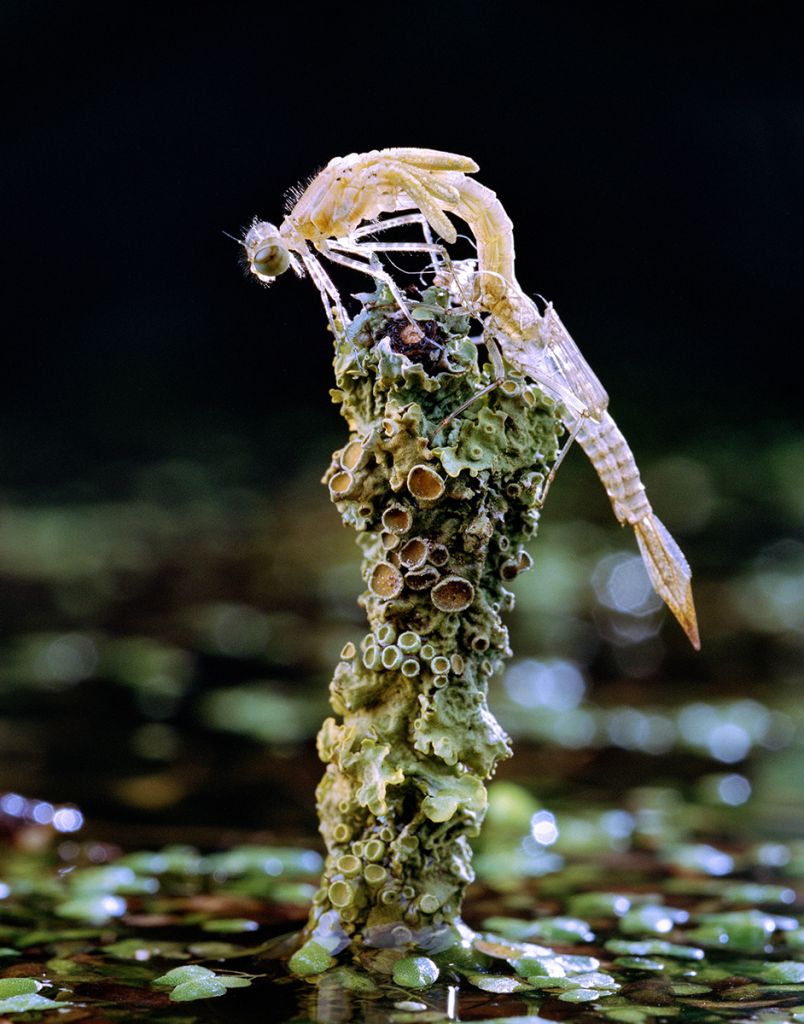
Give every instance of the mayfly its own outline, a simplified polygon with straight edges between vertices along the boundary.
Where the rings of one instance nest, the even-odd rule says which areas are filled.
[[[700,645],[691,587],[691,572],[684,555],[650,506],[631,450],[607,410],[607,394],[550,303],[543,314],[517,283],[514,270],[513,226],[495,193],[467,175],[479,169],[469,157],[427,149],[393,148],[333,159],[294,199],[281,226],[255,220],[243,242],[251,271],[267,285],[291,267],[300,276],[306,270],[320,292],[333,332],[348,322],[338,291],[316,255],[384,281],[404,314],[411,318],[404,299],[392,277],[381,266],[378,253],[419,252],[442,258],[442,268],[451,266],[445,248],[433,240],[430,229],[451,245],[458,237],[447,211],[467,222],[476,240],[477,264],[469,306],[476,316],[485,315],[484,338],[500,379],[505,371],[496,346],[509,364],[535,381],[564,407],[563,421],[590,459],[608,495],[619,523],[632,525],[654,589],[673,612],[696,650]],[[419,224],[424,230],[424,242],[379,242],[367,236],[410,224]],[[379,220],[380,216],[408,210],[418,211]]]

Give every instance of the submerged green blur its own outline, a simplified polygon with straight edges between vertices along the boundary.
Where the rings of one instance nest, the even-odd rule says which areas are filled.
[[[318,451],[292,475],[274,473],[258,487],[255,462],[241,452],[194,462],[175,460],[140,468],[112,495],[87,482],[82,489],[96,497],[47,502],[10,498],[1,512],[0,559],[2,618],[0,646],[0,790],[58,805],[76,802],[86,814],[117,820],[239,826],[313,826],[313,785],[318,773],[311,740],[328,711],[326,686],[344,643],[361,631],[359,555],[349,531],[342,528],[317,479],[327,460]],[[532,778],[541,793],[579,784],[604,797],[635,778],[672,781],[679,787],[727,788],[733,801],[755,800],[767,818],[798,813],[804,785],[801,742],[804,545],[798,537],[804,514],[804,445],[787,435],[761,445],[704,434],[686,454],[639,459],[652,503],[690,557],[704,649],[695,655],[653,594],[630,534],[615,524],[602,489],[579,449],[572,452],[557,477],[543,512],[533,571],[515,580],[516,610],[508,618],[515,660],[491,688],[491,705],[515,740],[515,758],[502,769],[507,778]],[[706,781],[736,774],[744,783]]]

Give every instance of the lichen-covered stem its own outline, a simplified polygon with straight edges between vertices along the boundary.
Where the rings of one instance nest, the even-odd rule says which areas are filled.
[[[345,523],[357,530],[367,588],[359,600],[368,615],[368,631],[360,641],[345,644],[331,686],[332,716],[319,731],[318,750],[327,768],[317,792],[321,831],[329,853],[308,926],[308,935],[334,951],[353,940],[372,945],[426,944],[432,934],[459,923],[462,894],[472,878],[470,838],[478,834],[486,808],[485,782],[509,751],[508,738],[487,708],[488,682],[510,652],[501,614],[514,605],[505,584],[531,564],[522,544],[537,531],[539,489],[556,455],[560,425],[552,405],[533,384],[515,374],[436,433],[447,415],[492,381],[468,335],[469,321],[441,289],[429,288],[413,308],[424,329],[421,337],[400,314],[384,289],[363,298],[364,311],[336,342],[334,397],[350,427],[349,442],[335,454],[324,479]]]

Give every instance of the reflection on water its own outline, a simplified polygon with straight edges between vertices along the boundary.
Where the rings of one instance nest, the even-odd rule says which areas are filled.
[[[465,918],[472,931],[434,942],[416,959],[397,949],[363,950],[357,961],[333,959],[325,949],[286,961],[297,944],[291,932],[303,922],[323,861],[315,849],[251,842],[208,853],[185,843],[128,852],[91,840],[44,841],[31,815],[0,853],[0,936],[0,1012],[71,1010],[68,1019],[213,1021],[312,1020],[325,1024],[466,1020],[540,1021],[545,1020],[647,1022],[800,1021],[804,1012],[804,903],[795,890],[804,875],[804,840],[773,841],[763,836],[764,824],[717,797],[724,775],[711,775],[696,797],[685,799],[674,787],[640,786],[622,793],[622,808],[556,794],[547,809],[530,790],[508,781],[491,784],[488,819],[475,856],[478,878],[466,899]],[[192,1003],[180,1018],[170,1017],[175,1002]],[[748,829],[752,840],[737,840],[734,833]]]

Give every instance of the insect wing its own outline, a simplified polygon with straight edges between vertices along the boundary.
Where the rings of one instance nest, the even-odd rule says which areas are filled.
[[[549,352],[556,364],[560,375],[575,396],[583,402],[584,412],[598,420],[608,404],[608,395],[596,375],[587,362],[550,302],[545,311],[540,331],[545,348]]]
[[[514,339],[497,328],[495,335],[505,358],[512,366],[536,382],[545,394],[559,404],[563,404],[573,417],[583,416],[587,411],[587,405],[570,384],[563,365],[557,358],[555,349],[542,345],[535,341],[525,341]]]
[[[434,150],[405,147],[397,147],[380,151],[379,155],[404,162],[426,170],[437,170],[458,171],[468,173],[476,172],[479,168],[476,162],[468,157],[453,153]]]

